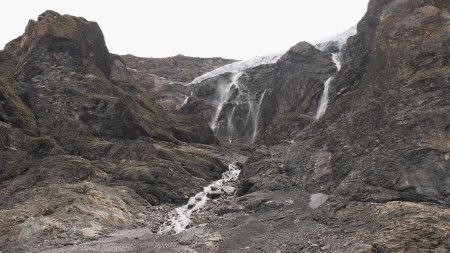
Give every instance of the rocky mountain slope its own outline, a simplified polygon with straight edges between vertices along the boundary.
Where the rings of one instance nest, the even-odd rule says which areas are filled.
[[[30,21],[23,35],[9,43],[0,55],[0,250],[7,248],[15,252],[26,246],[28,241],[37,242],[50,238],[61,243],[79,238],[95,238],[111,229],[141,226],[155,222],[153,206],[165,203],[184,203],[187,197],[198,191],[211,180],[218,178],[227,167],[222,163],[229,159],[229,152],[216,145],[217,141],[207,124],[191,118],[169,113],[154,101],[151,87],[146,83],[137,81],[121,57],[109,53],[98,24],[79,18],[48,11],[39,16],[38,21]],[[205,69],[210,69],[220,65],[221,60],[214,59],[203,63]]]
[[[122,58],[128,69],[138,82],[143,84],[148,90],[152,97],[154,97],[155,101],[165,109],[171,111],[177,111],[190,94],[190,91],[184,87],[187,83],[191,82],[194,78],[219,67],[233,62],[233,60],[218,58],[197,58],[180,55],[166,58],[148,58],[136,57],[132,55],[125,55],[120,57]]]
[[[408,252],[450,252],[450,40],[450,3],[445,0],[370,0],[366,14],[356,27],[357,33],[344,43],[339,40],[315,45],[301,42],[282,55],[262,58],[258,62],[240,63],[202,74],[231,61],[220,59],[199,59],[180,56],[166,59],[143,59],[109,54],[98,26],[83,19],[46,11],[36,22],[30,22],[24,35],[13,41],[0,54],[0,166],[0,249],[9,252],[25,251],[68,252]],[[155,233],[172,209],[167,203],[186,204],[186,211],[193,196],[226,170],[225,163],[242,159],[249,156],[245,163],[239,166],[240,172],[234,197],[209,187],[208,192],[217,191],[191,219],[187,229],[178,234]],[[323,101],[327,101],[325,114],[317,115]],[[338,51],[341,68],[335,61]]]
[[[312,122],[323,88],[323,84],[336,70],[330,54],[322,52],[305,42],[300,42],[285,53],[274,63],[260,65],[237,72],[231,73],[227,72],[188,86],[193,91],[187,102],[181,109],[182,114],[201,116],[209,122],[216,135],[220,138],[252,143],[258,140],[263,140],[267,143],[273,143],[292,137],[294,131]],[[213,120],[210,115],[214,115]]]
[[[324,247],[331,251],[358,252],[421,252],[429,250],[435,252],[445,252],[449,250],[450,187],[449,130],[450,94],[449,49],[450,35],[449,2],[445,1],[392,1],[372,0],[369,5],[367,13],[358,25],[358,33],[349,39],[343,55],[343,67],[331,84],[331,103],[325,115],[299,133],[291,145],[272,149],[250,158],[242,170],[240,194],[243,203],[248,205],[254,202],[249,209],[263,217],[269,215],[278,216],[282,213],[275,204],[292,192],[291,198],[295,206],[296,199],[306,202],[310,201],[310,206],[303,206],[304,212],[295,230],[307,234],[297,244],[307,252],[315,250],[312,244]],[[264,245],[268,248],[276,242],[286,241],[286,246],[279,246],[282,252],[292,250],[287,242],[293,231],[284,227],[284,232],[278,231],[276,239],[269,242],[271,227],[297,220],[294,209],[294,215],[283,213],[281,222],[257,222],[263,235],[252,237],[256,241],[250,245]],[[315,231],[302,226],[303,219],[313,222]],[[235,249],[226,238],[222,249]],[[324,205],[314,210],[310,210],[320,204]]]

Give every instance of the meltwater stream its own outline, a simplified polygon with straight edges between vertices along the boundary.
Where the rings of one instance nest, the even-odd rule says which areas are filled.
[[[215,181],[209,185],[203,188],[203,191],[198,193],[194,196],[189,199],[187,204],[180,207],[176,208],[168,214],[168,218],[160,228],[158,234],[162,234],[173,233],[177,234],[181,232],[187,228],[191,222],[191,215],[199,213],[208,201],[211,195],[218,194],[234,194],[234,188],[238,178],[240,171],[239,167],[234,162],[228,165],[228,170],[222,174],[222,179]]]
[[[260,94],[255,94],[254,97],[250,95],[248,88],[239,80],[244,73],[245,72],[237,72],[232,74],[231,80],[227,83],[219,83],[216,88],[217,98],[215,104],[215,111],[210,121],[209,126],[216,135],[219,131],[226,131],[226,138],[228,138],[230,142],[235,132],[234,122],[235,124],[234,114],[236,107],[245,105],[246,103],[248,112],[245,121],[246,125],[251,132],[249,135],[248,139],[251,143],[255,142],[258,132],[259,121],[261,108],[267,89],[266,89]],[[227,111],[226,122],[219,122],[219,118],[221,117],[225,106],[231,102],[235,103],[232,109]],[[232,94],[237,90],[237,95],[232,98]]]
[[[276,53],[253,58],[247,60],[231,63],[218,68],[204,74],[196,78],[186,86],[192,86],[200,84],[204,81],[229,72],[231,77],[228,82],[218,82],[216,88],[216,95],[212,103],[215,108],[209,124],[215,135],[230,141],[238,138],[247,142],[255,143],[258,133],[261,104],[262,104],[267,91],[252,93],[240,79],[244,75],[246,70],[260,65],[269,64],[273,64],[277,62],[285,52]],[[187,103],[188,99],[187,97],[180,107],[182,107]],[[246,117],[242,117],[244,111],[248,112]],[[241,131],[236,131],[235,126],[239,126]],[[240,112],[236,117],[235,112]],[[248,129],[244,131],[241,129]]]
[[[239,79],[242,75],[244,73],[240,72],[237,72],[239,73],[234,73],[232,77],[231,82],[225,85],[218,85],[218,91],[219,95],[218,102],[215,112],[212,119],[210,123],[210,127],[213,131],[216,130],[217,126],[217,122],[224,105],[224,104],[228,102],[233,87],[235,87],[239,89]]]
[[[336,74],[335,72],[335,74],[327,79],[324,84],[324,90],[319,102],[319,106],[315,116],[316,120],[323,116],[323,114],[325,114],[328,104],[329,98],[329,89],[331,81],[333,80]],[[333,53],[332,55],[332,59],[336,66],[338,73],[341,67],[341,63],[339,59],[340,56],[339,53]]]

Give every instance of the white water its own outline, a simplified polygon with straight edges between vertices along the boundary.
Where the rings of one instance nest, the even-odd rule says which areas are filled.
[[[208,193],[215,191],[223,191],[223,188],[226,186],[234,185],[238,178],[240,171],[238,167],[234,162],[228,165],[228,170],[222,174],[222,179],[218,180],[203,188],[203,191],[198,193],[193,197],[190,198],[187,204],[180,207],[176,208],[168,214],[168,218],[164,224],[161,227],[158,234],[173,233],[177,234],[181,232],[186,229],[191,222],[191,216],[200,212],[205,205],[209,201]]]
[[[225,73],[235,73],[242,72],[250,68],[265,64],[271,64],[275,63],[285,54],[287,50],[280,52],[257,57],[249,59],[228,64],[221,67],[217,68],[198,77],[197,77],[187,85],[196,84],[208,79],[218,76]],[[340,49],[344,45],[349,37],[357,33],[357,26],[355,25],[346,31],[342,33],[325,38],[316,42],[317,47],[320,51],[324,49],[320,46],[324,46],[323,42],[324,43],[333,41],[338,43]]]
[[[252,58],[247,60],[241,61],[236,62],[222,66],[204,74],[196,78],[190,83],[187,85],[199,83],[203,81],[222,74],[227,73],[235,73],[242,72],[247,69],[255,67],[260,65],[276,63],[281,57],[285,52],[281,52],[268,55]]]
[[[186,97],[182,103],[179,107],[180,108],[181,108],[185,105],[186,105],[189,99],[189,97],[193,95],[193,92],[191,92],[189,96],[186,96]]]
[[[238,87],[239,83],[239,79],[242,75],[243,73],[242,72],[238,72],[233,75],[231,82],[225,85],[221,84],[219,84],[217,90],[219,94],[219,97],[217,106],[214,114],[212,119],[210,123],[210,128],[214,131],[217,127],[217,122],[223,107],[225,103],[227,103],[230,97],[230,93],[233,87],[239,88]]]
[[[233,117],[236,107],[235,105],[232,110],[228,116],[227,119],[227,128],[229,135],[229,141],[231,144],[231,138],[233,137],[232,135],[235,129],[234,130],[233,120],[232,122]]]
[[[219,121],[224,106],[228,103],[234,89],[232,88],[238,88],[237,98],[233,101],[238,104],[247,102],[249,108],[246,120],[244,124],[246,128],[250,128],[248,134],[248,138],[252,143],[255,142],[258,132],[261,104],[264,98],[266,91],[264,91],[259,99],[259,103],[256,104],[257,97],[252,98],[245,86],[238,81],[243,74],[245,70],[259,65],[276,63],[285,52],[279,53],[262,56],[243,61],[235,62],[215,69],[196,78],[188,85],[201,83],[203,81],[225,73],[232,73],[232,77],[230,82],[225,84],[219,83],[216,88],[218,96],[215,102],[215,111],[209,123],[209,125],[216,135],[220,132],[220,135],[223,135],[222,128],[224,128],[226,135],[223,137],[227,137],[230,142],[234,136],[236,130],[233,121],[233,116],[236,108],[236,104],[227,115],[226,122],[227,126],[223,126]],[[325,50],[327,42],[337,42],[339,49],[345,44],[348,37],[356,33],[356,25],[345,32],[325,39],[319,42],[316,46],[319,50]],[[314,118],[318,119],[324,114],[327,108],[329,99],[329,88],[334,76],[333,74],[324,84],[324,89],[320,99],[318,109]],[[332,58],[335,63],[339,72],[341,66],[339,59],[339,54],[333,54]],[[187,103],[188,97],[183,104]],[[247,97],[242,97],[243,93]]]
[[[224,107],[229,101],[231,95],[234,90],[233,87],[238,88],[238,93],[236,99],[234,100],[238,105],[246,100],[249,109],[245,125],[253,128],[249,135],[252,135],[248,137],[253,142],[255,141],[258,129],[259,110],[266,91],[265,90],[259,101],[259,105],[255,106],[251,96],[245,86],[239,82],[239,78],[243,75],[245,70],[264,64],[272,64],[277,62],[286,51],[276,53],[253,58],[247,60],[231,63],[218,68],[204,74],[194,79],[189,85],[201,83],[203,81],[220,75],[226,73],[233,73],[230,83],[224,84],[218,83],[216,90],[218,95],[215,102],[216,106],[215,111],[209,123],[210,127],[216,135],[221,127],[218,121],[221,115],[221,113]],[[235,129],[233,122],[233,116],[237,105],[228,113],[226,125],[227,137],[231,143]],[[242,93],[245,93],[246,97],[241,97]]]
[[[329,99],[329,90],[330,84],[337,72],[335,74],[327,79],[324,84],[324,88],[323,93],[319,101],[319,106],[315,116],[316,119],[318,119],[324,115],[326,111],[328,105]],[[339,54],[332,54],[332,59],[336,66],[338,72],[341,68],[341,63],[339,60]]]
[[[332,55],[332,59],[336,66],[338,72],[339,71],[340,71],[342,64],[341,66],[340,57],[340,53],[335,53],[333,54]]]
[[[353,26],[348,30],[340,34],[328,37],[316,43],[316,47],[320,50],[323,51],[327,48],[328,44],[332,42],[336,42],[340,51],[349,37],[355,35],[357,32],[357,26]],[[324,115],[328,106],[329,98],[329,92],[330,84],[336,75],[336,73],[327,79],[324,84],[324,88],[323,93],[320,99],[318,109],[314,118],[318,119]],[[341,68],[340,56],[341,52],[332,54],[332,59],[336,66],[338,73]]]
[[[329,85],[332,80],[333,80],[333,77],[329,77],[325,82],[324,84],[324,88],[323,93],[321,97],[319,102],[319,106],[315,116],[316,119],[318,119],[323,116],[327,108],[329,99]]]
[[[258,133],[258,129],[260,114],[261,105],[267,90],[264,91],[259,98],[258,103],[259,104],[255,104],[250,95],[247,88],[243,84],[239,82],[239,78],[245,73],[242,72],[238,72],[233,74],[230,82],[225,84],[221,83],[218,84],[217,87],[218,98],[216,102],[216,108],[214,113],[209,124],[210,127],[216,134],[220,127],[219,123],[219,119],[222,111],[226,103],[228,103],[234,89],[235,87],[238,91],[237,96],[234,100],[236,104],[227,115],[226,125],[227,137],[229,141],[234,137],[235,129],[233,122],[233,118],[236,108],[240,103],[244,102],[248,104],[248,111],[245,125],[251,127],[252,132],[249,138],[252,144],[255,141]],[[255,96],[255,100],[257,99]]]
[[[252,143],[254,143],[255,140],[258,132],[258,127],[260,112],[262,102],[264,98],[265,94],[267,90],[266,88],[260,98],[258,105],[257,110],[256,112],[253,112],[254,116],[254,123],[252,139]]]

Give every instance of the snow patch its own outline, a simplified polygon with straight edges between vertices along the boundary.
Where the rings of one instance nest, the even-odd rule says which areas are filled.
[[[188,85],[200,83],[205,80],[218,76],[225,73],[238,73],[250,68],[265,64],[269,64],[276,63],[286,51],[271,54],[257,57],[242,61],[240,61],[225,65],[221,67],[215,69],[200,76],[196,78],[190,83]]]
[[[336,45],[340,50],[344,44],[346,44],[348,38],[351,36],[355,35],[357,32],[357,27],[356,25],[341,33],[327,37],[316,42],[315,44],[318,49],[322,51],[326,50],[325,49],[329,44],[330,43],[334,42],[338,45]]]

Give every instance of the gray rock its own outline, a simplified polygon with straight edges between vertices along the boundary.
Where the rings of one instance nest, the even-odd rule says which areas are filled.
[[[210,199],[215,199],[220,197],[225,193],[222,191],[212,191],[207,193],[207,197],[212,198]]]
[[[222,191],[228,195],[233,195],[235,191],[235,187],[231,186],[223,186],[222,189]]]
[[[310,208],[315,209],[319,208],[322,205],[326,202],[329,196],[325,194],[321,193],[316,193],[311,195],[311,199],[309,203]]]

